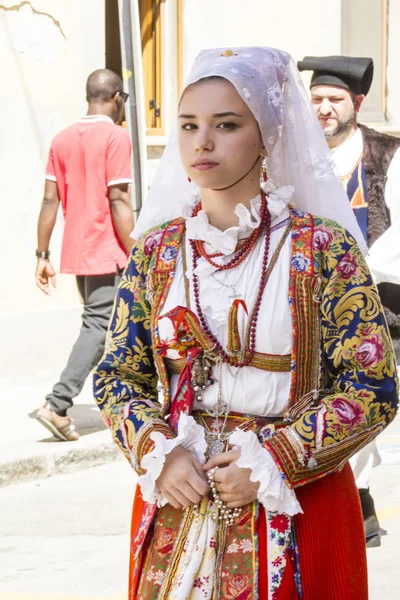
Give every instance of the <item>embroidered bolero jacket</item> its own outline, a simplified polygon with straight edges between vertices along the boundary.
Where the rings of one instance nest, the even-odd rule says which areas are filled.
[[[292,209],[292,255],[290,271],[289,302],[292,316],[293,340],[289,405],[284,417],[285,425],[263,443],[284,475],[288,486],[294,488],[311,482],[341,468],[351,456],[376,437],[394,417],[398,403],[396,369],[392,345],[379,297],[363,258],[354,240],[343,228],[333,221],[315,217]],[[184,235],[185,221],[180,218],[154,229],[136,243],[120,284],[107,337],[105,352],[94,374],[94,395],[114,439],[137,472],[142,475],[141,462],[143,457],[153,449],[152,432],[158,431],[173,439],[177,434],[168,424],[171,402],[168,371],[165,361],[155,342],[158,319],[173,278],[176,259]]]

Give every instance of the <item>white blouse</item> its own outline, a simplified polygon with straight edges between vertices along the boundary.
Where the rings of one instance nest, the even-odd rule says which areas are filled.
[[[249,257],[235,269],[217,272],[204,258],[200,258],[197,268],[199,283],[201,307],[212,332],[225,348],[228,337],[228,313],[234,298],[244,299],[250,314],[255,303],[259,289],[265,239],[259,241]],[[225,401],[231,402],[231,411],[263,416],[281,416],[285,412],[289,395],[290,372],[268,372],[252,367],[242,368],[237,375],[236,368],[224,363],[222,367],[222,390]],[[292,325],[288,297],[291,249],[291,235],[289,234],[280,253],[279,258],[271,274],[262,298],[256,334],[256,351],[264,353],[278,355],[290,355],[292,348]],[[192,255],[189,239],[204,239],[207,232],[213,251],[226,252],[226,238],[234,239],[236,245],[238,237],[246,237],[249,233],[249,227],[241,219],[238,227],[231,228],[223,233],[211,226],[205,213],[201,211],[198,217],[188,219],[186,225],[187,277],[192,283]],[[181,254],[176,262],[176,271],[161,316],[179,305],[185,305],[184,278]],[[289,221],[289,213],[286,209],[272,221],[273,230],[270,241],[269,261],[276,249]],[[197,409],[206,408],[211,409],[217,400],[218,385],[214,384],[203,392],[203,402],[194,404]],[[172,324],[168,318],[160,318],[159,331],[161,342],[174,334]],[[238,316],[239,331],[242,341],[248,317],[241,307]],[[190,309],[196,313],[193,285],[190,285]],[[174,396],[179,376],[174,374],[171,381],[171,397]],[[177,351],[168,351],[167,358],[179,358]],[[259,208],[259,199],[252,200],[252,209]],[[228,262],[232,257],[229,252],[221,262]],[[210,235],[218,231],[214,240]]]
[[[228,313],[234,299],[239,297],[246,303],[248,314],[252,311],[258,294],[264,253],[265,238],[261,238],[244,262],[234,269],[219,271],[201,257],[198,261],[196,272],[199,283],[199,297],[202,310],[213,333],[225,348],[228,337]],[[291,372],[269,372],[252,367],[236,368],[224,363],[219,374],[223,397],[232,411],[259,416],[282,416],[288,405]],[[291,252],[291,236],[290,231],[279,253],[279,257],[271,273],[262,297],[256,333],[256,352],[277,355],[290,355],[292,348],[292,322],[288,298]],[[238,466],[252,468],[252,481],[261,481],[258,497],[267,509],[292,514],[302,511],[294,492],[288,488],[269,452],[260,445],[254,433],[235,431],[230,437],[230,443],[241,449],[241,458],[237,462]],[[206,243],[206,251],[223,253],[223,257],[216,259],[219,264],[229,262],[239,239],[247,238],[260,223],[261,195],[251,201],[250,211],[243,204],[236,207],[239,224],[222,232],[210,224],[204,210],[186,220],[186,237],[187,277],[190,283],[190,309],[196,313],[196,308],[192,282],[192,253],[189,239],[199,239]],[[142,459],[142,466],[148,472],[138,480],[145,500],[165,504],[155,484],[163,466],[166,454],[179,444],[188,449],[204,464],[206,447],[204,431],[190,416],[181,415],[177,438],[168,441],[160,432],[151,435],[156,444],[154,450]],[[286,189],[270,194],[268,206],[272,217],[268,262],[272,258],[290,222],[288,204],[292,196]],[[162,343],[173,336],[173,327],[169,318],[163,316],[178,305],[186,306],[182,253],[177,258],[175,274],[159,319],[159,336]],[[212,409],[217,400],[218,383],[215,383],[202,392],[203,400],[194,404],[196,409]],[[238,315],[239,332],[242,344],[248,316],[241,306]],[[170,382],[172,399],[175,393],[179,376],[173,375]],[[180,358],[176,350],[167,350],[167,358]]]

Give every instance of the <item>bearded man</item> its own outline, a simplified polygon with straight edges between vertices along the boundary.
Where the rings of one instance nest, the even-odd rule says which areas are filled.
[[[371,87],[373,76],[373,60],[369,58],[360,58],[344,56],[306,57],[297,64],[300,71],[308,70],[313,71],[310,87],[312,104],[322,127],[340,176],[347,191],[349,199],[369,248],[367,261],[378,287],[390,329],[396,352],[397,362],[400,362],[400,153],[400,139],[381,133],[358,123],[357,117],[363,102]],[[372,443],[354,456],[351,462],[359,491],[363,513],[367,547],[380,546],[380,529],[373,501],[369,491],[369,480],[371,469],[380,463],[380,458],[376,445]]]

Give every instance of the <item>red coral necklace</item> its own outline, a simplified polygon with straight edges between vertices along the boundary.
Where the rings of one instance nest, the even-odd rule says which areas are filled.
[[[261,195],[262,201],[260,215],[260,226],[246,239],[237,252],[235,257],[225,265],[219,265],[212,260],[216,255],[207,255],[203,242],[197,243],[200,240],[190,240],[192,255],[193,289],[197,313],[201,324],[204,330],[213,341],[216,349],[224,362],[239,368],[249,365],[253,358],[255,353],[256,332],[259,313],[263,292],[265,287],[269,253],[271,216],[267,208],[267,199],[265,193],[261,190]],[[250,339],[249,347],[244,354],[240,357],[228,354],[218,340],[211,331],[200,305],[200,293],[199,280],[195,272],[200,256],[204,257],[206,260],[216,268],[222,270],[233,269],[245,260],[252,250],[257,240],[264,232],[265,240],[260,282],[257,296],[249,327]],[[196,216],[201,208],[200,202],[194,209],[193,216]]]
[[[243,262],[251,252],[265,226],[265,221],[267,212],[267,203],[265,193],[261,192],[262,201],[260,215],[260,224],[252,233],[249,237],[239,243],[236,253],[232,260],[224,265],[220,265],[212,259],[223,256],[223,253],[218,252],[213,254],[208,254],[205,249],[203,240],[195,240],[194,242],[197,254],[202,257],[215,268],[219,270],[228,270],[234,268]],[[195,207],[191,216],[195,218],[201,209],[201,201]]]

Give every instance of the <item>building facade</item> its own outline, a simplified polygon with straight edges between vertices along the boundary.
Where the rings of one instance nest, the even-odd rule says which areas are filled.
[[[3,261],[2,293],[0,297],[1,350],[8,358],[0,368],[0,376],[19,375],[21,358],[27,373],[49,368],[66,355],[79,327],[79,301],[73,277],[60,275],[56,292],[48,299],[34,285],[36,226],[43,190],[45,165],[51,137],[85,113],[85,81],[91,71],[106,66],[120,72],[126,80],[134,74],[124,71],[120,52],[124,50],[119,14],[128,0],[37,0],[18,2],[5,0],[0,8],[0,59],[5,76],[0,102],[2,121],[0,144],[2,176],[0,183],[2,212],[0,235]],[[183,82],[196,55],[202,48],[215,46],[266,45],[284,48],[297,60],[306,55],[350,54],[355,56],[372,55],[375,62],[375,79],[361,116],[361,121],[400,136],[400,83],[398,61],[400,57],[400,2],[393,0],[332,0],[328,4],[315,0],[246,0],[138,0],[132,15],[133,48],[136,54],[136,88],[139,99],[143,152],[147,183],[151,182],[164,147],[174,123],[176,105]],[[63,222],[60,213],[51,246],[53,264],[58,267]]]

